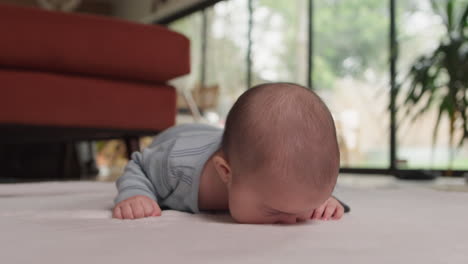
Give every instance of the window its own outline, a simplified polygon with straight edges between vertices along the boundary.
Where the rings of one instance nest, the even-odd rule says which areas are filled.
[[[389,118],[388,109],[389,87],[388,44],[389,21],[388,2],[379,0],[362,0],[328,1],[314,1],[313,62],[313,86],[329,107],[335,119],[341,151],[341,167],[358,167],[389,168]]]
[[[212,98],[215,102],[212,104],[208,103],[208,108],[202,110],[212,110],[205,115],[209,118],[214,117],[214,121],[219,117],[219,123],[223,124],[229,110],[235,101],[247,88],[246,78],[247,76],[247,49],[248,13],[247,0],[232,0],[228,1],[222,1],[207,10],[207,28],[206,51],[207,60],[206,67],[205,93],[209,93],[207,98]]]
[[[190,42],[191,68],[191,72],[187,75],[172,80],[171,83],[179,92],[177,103],[179,110],[188,110],[189,108],[187,102],[182,95],[185,93],[190,94],[197,87],[201,85],[201,73],[202,55],[201,51],[202,39],[202,17],[201,13],[195,13],[191,15],[178,20],[170,24],[169,28],[184,35],[189,38]],[[177,123],[192,122],[192,118],[187,118],[186,116],[178,115],[177,118]]]
[[[293,82],[307,86],[308,72],[307,62],[308,44],[308,11],[307,13],[308,1],[304,0],[287,1],[269,0],[256,0],[254,4],[252,40],[253,41],[252,52],[252,59],[253,71],[252,73],[253,85],[271,81],[282,82]]]
[[[433,50],[439,43],[444,30],[441,18],[432,9],[430,0],[388,1],[374,0],[224,0],[205,10],[205,17],[199,12],[174,23],[170,26],[192,39],[193,72],[182,86],[197,87],[206,91],[214,91],[210,103],[199,103],[206,116],[213,117],[212,122],[222,125],[228,111],[239,95],[248,88],[247,75],[251,75],[251,85],[267,82],[293,82],[305,85],[311,76],[314,89],[328,105],[335,119],[342,155],[341,166],[347,168],[390,169],[390,111],[389,107],[390,91],[390,3],[396,3],[396,27],[398,48],[397,73],[396,79],[399,84],[417,57]],[[396,162],[399,169],[455,169],[468,170],[468,144],[457,150],[448,146],[448,120],[442,120],[436,144],[432,147],[432,135],[437,113],[437,109],[433,109],[415,123],[403,118],[403,111],[397,111]],[[309,55],[309,19],[313,19],[312,40],[312,59]],[[401,94],[409,89],[403,85],[396,103],[398,107],[402,102]],[[251,40],[248,35],[250,14],[253,18]],[[468,4],[468,0],[458,0],[461,11]],[[249,41],[251,45],[251,66],[247,56]],[[309,17],[308,4],[313,3],[313,15]],[[308,59],[312,60],[312,73],[308,72]],[[249,4],[252,4],[252,14],[249,13]],[[203,21],[206,21],[206,31],[203,30]]]
[[[399,112],[398,119],[401,124],[397,132],[397,143],[398,149],[397,157],[400,161],[399,164],[400,168],[448,169],[450,162],[450,158],[453,154],[453,158],[452,169],[468,169],[468,145],[465,144],[463,148],[458,151],[454,148],[449,147],[449,123],[447,118],[442,119],[440,125],[438,134],[435,145],[432,144],[434,128],[438,113],[437,107],[433,107],[417,120],[413,121],[409,118],[405,118],[405,111]],[[445,33],[445,28],[441,16],[434,11],[429,0],[399,1],[397,17],[398,19],[398,34],[399,46],[398,69],[399,74],[398,79],[401,81],[406,75],[415,59],[422,55],[430,53],[436,49]],[[400,106],[404,99],[404,95],[408,90],[408,85],[402,86],[402,93],[397,102]]]

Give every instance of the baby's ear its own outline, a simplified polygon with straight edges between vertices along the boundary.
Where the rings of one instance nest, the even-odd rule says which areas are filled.
[[[213,158],[214,165],[217,172],[222,181],[226,184],[229,185],[231,184],[232,176],[232,172],[230,167],[227,161],[220,155],[215,155]]]

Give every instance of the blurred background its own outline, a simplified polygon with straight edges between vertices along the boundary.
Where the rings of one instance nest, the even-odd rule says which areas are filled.
[[[343,172],[366,174],[393,174],[403,178],[424,178],[442,175],[461,176],[468,171],[468,152],[466,114],[468,42],[466,16],[468,0],[446,0],[442,1],[418,0],[220,0],[125,0],[37,1],[31,0],[9,1],[0,2],[66,12],[77,12],[114,17],[139,23],[163,25],[188,37],[191,42],[191,74],[170,81],[179,90],[177,123],[203,122],[222,127],[228,111],[240,94],[252,86],[266,82],[294,82],[311,88],[321,96],[329,107],[335,119],[342,156],[341,165]],[[127,161],[125,145],[122,139],[76,143],[76,147],[82,172],[81,178],[96,177],[101,180],[115,180],[122,172]],[[444,52],[452,54],[451,47],[459,56],[453,73],[443,61]],[[466,102],[454,111],[447,104],[452,93]],[[142,148],[151,143],[152,137],[142,137],[139,144]],[[458,40],[453,32],[461,32]],[[190,107],[192,101],[197,107]]]

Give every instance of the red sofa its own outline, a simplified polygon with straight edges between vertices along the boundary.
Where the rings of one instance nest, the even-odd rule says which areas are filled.
[[[143,25],[109,18],[78,14],[61,13],[0,4],[0,144],[8,144],[32,141],[97,139],[122,137],[128,140],[147,134],[154,134],[174,124],[176,111],[176,90],[166,83],[169,79],[189,73],[190,69],[189,56],[189,40],[182,35],[157,25]]]

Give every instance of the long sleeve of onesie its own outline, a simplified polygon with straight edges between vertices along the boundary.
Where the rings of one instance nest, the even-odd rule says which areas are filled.
[[[167,171],[162,168],[167,167],[167,153],[164,151],[165,147],[170,147],[175,142],[171,141],[167,141],[159,145],[154,144],[142,152],[136,152],[132,154],[131,159],[126,167],[122,176],[117,180],[116,184],[118,191],[118,195],[115,200],[115,204],[136,195],[145,195],[156,201],[166,198],[163,195],[169,193],[172,188],[166,184],[163,183],[163,178],[167,177]]]
[[[198,190],[200,174],[206,161],[219,147],[222,133],[221,129],[199,124],[177,126],[169,129],[157,136],[149,147],[140,152],[133,153],[132,158],[127,165],[123,174],[116,182],[118,194],[115,200],[115,204],[136,195],[145,195],[156,201],[160,207],[189,212],[198,212]]]

